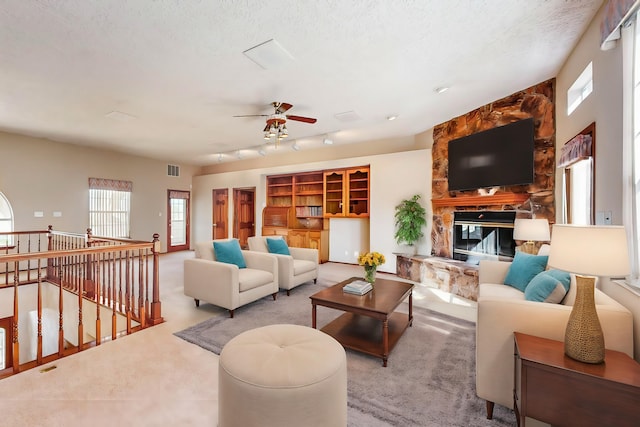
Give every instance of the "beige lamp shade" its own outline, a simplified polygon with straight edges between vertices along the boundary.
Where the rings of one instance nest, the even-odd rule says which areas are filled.
[[[597,276],[624,276],[630,273],[626,233],[623,226],[581,226],[561,224],[555,224],[553,228],[548,264],[551,267],[578,274]]]
[[[549,224],[547,219],[534,219],[516,218],[514,224],[514,232],[513,236],[514,240],[525,241],[549,241],[550,237]]]

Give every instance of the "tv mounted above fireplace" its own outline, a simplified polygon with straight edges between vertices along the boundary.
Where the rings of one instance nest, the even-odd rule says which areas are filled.
[[[476,189],[493,187],[530,184],[534,182],[534,126],[533,119],[529,118],[449,141],[448,150],[448,183],[450,191]]]

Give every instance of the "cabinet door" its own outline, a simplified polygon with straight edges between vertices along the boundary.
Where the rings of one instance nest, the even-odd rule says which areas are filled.
[[[340,217],[345,215],[345,171],[333,171],[324,173],[324,217]]]
[[[307,247],[307,240],[308,232],[306,231],[289,230],[288,235],[288,242],[289,246],[294,247],[298,247],[303,248]]]
[[[369,168],[359,168],[357,169],[351,169],[347,170],[347,190],[348,210],[346,215],[350,217],[369,217]]]
[[[321,232],[319,231],[310,231],[309,234],[308,243],[308,247],[314,249],[318,249],[320,252],[321,246]]]

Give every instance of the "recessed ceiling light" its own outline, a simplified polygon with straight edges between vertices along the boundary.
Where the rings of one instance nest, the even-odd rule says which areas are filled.
[[[266,156],[266,152],[264,148],[260,148],[258,152],[259,155],[262,156]]]
[[[328,138],[329,137],[325,137],[324,139],[323,137],[323,143],[326,145],[331,145],[335,142],[333,140]]]
[[[292,149],[296,151],[298,151],[300,148],[295,141],[292,146]]]
[[[392,121],[396,119],[397,119],[398,116],[396,115],[390,115],[385,118],[389,121]]]
[[[446,92],[449,88],[450,87],[442,86],[434,89],[435,92],[439,94]]]

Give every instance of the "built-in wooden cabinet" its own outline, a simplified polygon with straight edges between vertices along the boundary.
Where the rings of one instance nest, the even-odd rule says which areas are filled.
[[[329,230],[314,230],[290,229],[288,233],[288,238],[289,246],[294,247],[312,248],[318,250],[319,258],[319,262],[323,263],[328,261],[329,257]]]
[[[338,170],[334,171],[324,171],[324,211],[323,213],[325,217],[343,217],[345,212],[344,208],[345,194],[345,170]]]
[[[267,205],[263,211],[263,223],[262,236],[276,235],[284,236],[290,247],[318,248],[321,263],[329,260],[329,217],[369,217],[369,166],[362,167],[308,172],[267,177],[267,190],[266,199]]]
[[[295,206],[293,228],[314,229],[323,229],[323,193],[324,189],[323,182],[323,172],[317,172],[303,173],[294,175],[294,196]]]
[[[263,209],[262,228],[262,236],[283,236],[286,242],[288,240],[288,232],[290,225],[290,214],[291,206],[268,206]]]
[[[324,202],[324,217],[369,217],[369,167],[358,168],[339,170],[325,171],[324,178],[325,189]]]
[[[369,167],[362,167],[364,168],[353,169],[349,169],[346,171],[348,188],[346,192],[348,209],[347,216],[352,217],[369,217]]]
[[[267,177],[267,206],[293,206],[293,175],[280,175],[274,176]]]

